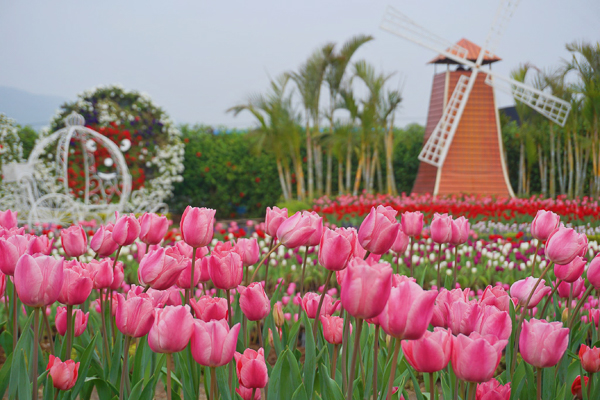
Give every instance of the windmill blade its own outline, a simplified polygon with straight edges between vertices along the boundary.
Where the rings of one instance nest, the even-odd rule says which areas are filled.
[[[470,79],[467,75],[461,75],[440,120],[428,140],[425,144],[418,157],[422,161],[439,168],[443,166],[446,157],[453,138],[460,121],[462,114],[467,103],[470,92],[474,84],[477,74],[477,69],[471,73]]]
[[[493,56],[497,47],[500,38],[504,33],[513,14],[520,1],[521,0],[501,0],[501,1],[498,7],[487,37],[482,48],[484,54],[480,54],[476,64],[480,65],[484,55]]]
[[[512,95],[515,100],[526,104],[547,118],[561,126],[564,126],[571,108],[569,103],[557,97],[534,88],[521,82],[495,74],[490,71],[486,71],[488,75],[485,82],[491,86]]]
[[[401,12],[390,6],[387,6],[380,28],[401,37],[441,54],[459,63],[473,67],[476,64],[466,59],[468,50],[456,44],[451,43],[417,24]]]

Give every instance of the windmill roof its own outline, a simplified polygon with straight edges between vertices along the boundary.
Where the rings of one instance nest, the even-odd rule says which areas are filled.
[[[466,58],[471,61],[476,61],[481,50],[481,47],[468,40],[464,38],[459,41],[456,44],[461,47],[468,51]],[[428,63],[431,64],[459,64],[455,61],[450,59],[445,56],[440,54],[435,58]],[[488,64],[502,60],[495,55],[487,53],[484,56],[482,64]],[[445,49],[452,54],[457,54],[456,50],[452,50],[451,48]]]

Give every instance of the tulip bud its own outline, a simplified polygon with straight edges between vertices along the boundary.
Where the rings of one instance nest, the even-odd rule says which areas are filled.
[[[561,227],[552,233],[547,240],[545,252],[547,259],[557,264],[564,265],[568,264],[577,256],[583,257],[587,251],[588,240],[586,235],[577,233],[574,229]]]
[[[191,349],[194,360],[199,364],[210,367],[218,367],[228,364],[233,358],[240,328],[241,327],[239,323],[233,326],[230,331],[228,324],[225,320],[213,320],[209,322],[205,322],[201,320],[196,320],[193,327],[193,332],[191,338]]]
[[[236,253],[238,253],[242,259],[242,261],[244,266],[249,266],[254,264],[258,262],[260,250],[257,242],[256,238],[246,239],[248,238],[241,238],[237,240],[237,241],[233,249]]]
[[[452,231],[450,240],[450,244],[456,246],[461,245],[467,242],[469,235],[470,231],[470,227],[469,222],[465,217],[461,216],[459,218],[452,220]]]
[[[192,206],[187,206],[182,216],[180,223],[181,231],[183,239],[187,244],[193,247],[203,247],[209,245],[213,237],[214,226],[216,210],[212,209],[191,207]]]
[[[132,244],[139,236],[141,228],[139,223],[133,214],[119,216],[117,212],[116,215],[117,219],[112,232],[112,238],[118,245],[122,246],[126,246]]]
[[[228,320],[228,308],[226,299],[222,298],[205,295],[198,300],[190,299],[190,304],[197,318],[206,322],[210,322],[212,320]]]
[[[581,375],[578,375],[573,382],[571,387],[571,391],[574,396],[579,400],[583,399],[582,388]],[[588,388],[589,379],[587,376],[584,376],[584,386]]]
[[[242,386],[253,389],[264,388],[268,381],[268,372],[264,358],[264,349],[261,348],[257,351],[251,349],[247,349],[241,354],[237,352],[234,355],[236,362],[237,375]]]
[[[515,282],[510,288],[510,294],[518,299],[520,304],[524,306],[530,294],[537,282],[538,278],[528,277],[526,279]],[[530,309],[534,307],[547,295],[553,290],[549,287],[545,285],[545,280],[542,279],[530,301],[527,307]]]
[[[63,283],[58,301],[64,304],[73,305],[83,304],[90,294],[93,287],[93,282],[87,270],[76,260],[72,260],[70,261],[64,262],[63,275]]]
[[[419,339],[415,340],[404,340],[401,342],[403,354],[410,365],[417,371],[423,373],[431,373],[439,371],[445,368],[449,363],[452,351],[452,332],[441,328],[435,328],[433,332],[425,331],[424,335]]]
[[[452,354],[451,357],[452,366],[457,378],[469,382],[486,382],[492,378],[498,366],[502,356],[502,351],[509,341],[501,340],[492,335],[487,335],[483,336],[475,331],[468,336],[461,334],[453,338]],[[472,362],[476,360],[479,362]]]
[[[18,223],[17,218],[17,212],[9,209],[9,210],[4,211],[0,211],[0,227],[5,228],[3,229],[9,230],[17,227]]]
[[[441,214],[435,213],[430,227],[432,241],[438,244],[445,244],[450,242],[452,237],[452,219],[449,215],[445,214]]]
[[[253,282],[241,292],[239,300],[240,308],[249,321],[260,321],[268,315],[271,309],[269,299],[264,290],[262,283],[257,282]]]
[[[325,268],[332,271],[338,271],[345,268],[348,262],[353,255],[357,245],[357,234],[355,229],[351,228],[337,228],[333,230],[329,228],[325,228],[320,243],[318,257],[319,263]]]
[[[87,326],[89,316],[89,312],[84,314],[82,310],[78,309],[73,309],[73,317],[74,336],[77,337],[83,334]],[[66,307],[57,307],[57,311],[55,319],[55,323],[57,331],[61,336],[65,336],[67,329],[67,311]]]
[[[113,254],[120,245],[113,240],[113,233],[114,225],[109,223],[104,226],[100,226],[93,236],[90,242],[90,246],[92,250],[96,252],[100,257],[105,257]]]
[[[165,248],[161,248],[152,251],[145,256],[139,266],[138,271],[138,280],[144,285],[150,286],[157,290],[164,290],[170,287],[175,283],[185,266],[183,262],[183,257],[173,254],[167,255]]]
[[[538,210],[536,216],[533,221],[531,225],[531,232],[532,236],[542,242],[545,242],[549,238],[551,234],[558,230],[560,222],[560,217],[556,214],[552,212],[544,210]]]
[[[346,311],[357,318],[365,319],[374,317],[380,314],[383,310],[387,303],[390,293],[392,281],[392,270],[388,263],[376,263],[372,265],[359,258],[353,258],[348,264],[341,288],[341,301],[343,306]]]
[[[194,328],[194,319],[191,315],[189,305],[183,306],[167,306],[162,309],[155,309],[154,314],[154,322],[148,334],[148,343],[153,352],[160,353],[173,353],[182,351],[188,344]]]
[[[275,324],[278,328],[281,328],[285,322],[283,310],[281,302],[276,302],[274,306],[273,312],[273,316]]]
[[[377,208],[372,207],[370,213],[362,222],[358,232],[358,240],[361,246],[368,251],[374,254],[384,254],[390,249],[396,239],[400,225],[395,218],[397,213],[392,207],[379,205]]]
[[[591,285],[596,289],[600,289],[600,253],[590,262],[587,272],[587,278]],[[1,267],[1,260],[0,265]]]
[[[243,265],[242,260],[239,254],[233,251],[231,245],[228,241],[227,243],[220,243],[216,245],[211,256],[208,259],[209,274],[213,283],[216,288],[225,290],[237,288],[237,286],[241,284],[243,277]]]
[[[140,230],[139,238],[142,242],[148,245],[158,245],[163,239],[168,229],[169,222],[166,216],[159,216],[153,213],[145,213],[139,218]]]
[[[304,211],[305,212],[298,212],[284,221],[279,227],[277,231],[277,237],[282,245],[288,248],[293,249],[302,246],[313,246],[319,243],[321,238],[323,229],[322,218],[317,213]]]
[[[60,390],[66,391],[74,387],[77,381],[80,362],[76,363],[70,359],[64,362],[61,362],[60,358],[50,355],[49,358],[49,362],[46,369],[49,370],[48,374],[52,379],[53,386]]]
[[[401,221],[402,229],[405,234],[411,237],[417,236],[421,234],[423,227],[423,215],[420,211],[413,212],[409,212],[407,211],[402,214]]]
[[[591,374],[595,373],[600,372],[600,348],[594,347],[591,348],[584,344],[582,344],[579,351],[579,358],[583,369],[587,372]]]
[[[64,280],[63,269],[64,258],[56,259],[49,256],[43,256],[33,257],[27,254],[23,254],[17,263],[14,273],[14,283],[19,299],[26,305],[33,307],[41,307],[50,305],[59,299]]]
[[[277,237],[277,231],[282,223],[288,218],[288,212],[287,208],[279,209],[281,208],[275,207],[271,208],[267,207],[266,211],[265,224],[265,229],[267,234],[273,238]]]
[[[511,396],[511,384],[509,381],[506,385],[502,385],[495,379],[493,378],[487,382],[478,384],[476,391],[476,400],[509,400]]]
[[[561,265],[557,264],[554,265],[554,271],[557,279],[562,280],[568,283],[572,283],[582,276],[586,264],[586,260],[581,257],[576,256],[571,262],[565,265]]]
[[[66,229],[61,230],[60,236],[61,238],[61,243],[66,255],[69,257],[78,257],[86,253],[87,249],[87,237],[84,230],[80,225],[73,225]]]
[[[519,349],[524,360],[529,364],[535,367],[544,368],[555,366],[559,362],[566,350],[569,342],[569,328],[564,328],[561,322],[549,322],[532,318],[533,319],[523,321],[522,332],[519,338]]]

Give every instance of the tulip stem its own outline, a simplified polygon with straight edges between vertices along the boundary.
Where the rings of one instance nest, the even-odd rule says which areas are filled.
[[[171,385],[172,385],[171,381],[172,361],[171,354],[167,352],[166,356],[167,370],[167,400],[171,400],[172,396],[172,392]]]
[[[65,359],[71,359],[72,345],[73,323],[73,305],[66,305],[66,314],[67,312],[66,319],[67,327],[66,340]]]
[[[231,307],[230,289],[226,289],[226,294],[228,309],[228,317],[229,327],[231,330],[233,318],[232,316]],[[233,367],[233,362],[232,360],[229,364],[229,377],[228,384],[229,382],[230,391],[233,392],[232,381],[233,376],[233,372],[232,365]]]
[[[250,281],[250,282],[254,282],[254,278],[255,278],[257,273],[260,268],[274,251],[282,244],[280,243],[279,243],[270,250],[264,258],[263,258],[254,271],[254,272]]]
[[[315,316],[315,320],[313,326],[313,336],[316,342],[316,340],[318,331],[318,327],[320,320],[320,314],[324,300],[325,296],[327,292],[330,280],[334,272],[330,270],[327,276],[324,286],[322,296],[321,294],[320,299]]]
[[[543,371],[542,368],[538,367],[537,370],[537,394],[537,400],[541,400],[542,398],[542,394],[541,396],[542,390],[542,375]]]
[[[128,363],[129,349],[131,337],[127,335],[125,337],[125,341],[123,351],[123,362],[121,380],[120,385],[119,400],[123,400],[124,396],[125,386],[125,382],[128,381],[129,374],[128,367]],[[170,355],[166,356],[169,357]]]
[[[542,313],[540,314],[541,318],[545,318],[545,313],[549,304],[552,300],[555,293],[557,292],[558,288],[563,281],[564,280],[559,280],[559,281],[555,286],[547,299],[544,306],[542,310]]]
[[[267,260],[265,267],[265,285],[264,285],[267,295],[269,295],[268,286],[268,279],[269,265],[269,261],[271,260]],[[272,237],[269,244],[269,253],[272,249],[275,241],[275,239],[276,238]]]
[[[254,400],[255,396],[256,388],[252,388],[251,396],[250,399],[253,400]]]
[[[32,372],[32,376],[31,376],[33,384],[32,399],[37,400],[38,396],[38,358],[39,336],[40,319],[39,318],[40,308],[36,307],[33,312],[34,312],[34,338],[33,349]]]
[[[299,292],[301,298],[304,294],[304,284],[305,270],[307,259],[309,245],[308,247],[308,244],[305,248],[304,257],[302,267],[300,286],[300,290]],[[302,307],[302,302],[300,302],[299,307],[298,316],[299,320],[301,319]]]
[[[537,242],[534,255],[533,256],[532,264],[531,275],[533,277],[535,277],[535,270],[537,263],[537,257],[540,245],[540,241],[538,239]]]
[[[397,367],[398,357],[400,349],[400,345],[401,341],[398,339],[394,339],[395,341],[394,350],[391,369],[388,384],[386,400],[391,400],[392,394],[392,389],[396,371]]]
[[[16,287],[17,286],[13,285],[13,294],[12,298],[13,312],[13,352],[16,347],[19,335],[18,318],[18,296],[16,291]]]
[[[360,342],[363,320],[359,318],[356,318],[356,322],[357,326],[355,337],[351,363],[350,373],[348,383],[347,400],[352,400],[354,377],[356,368],[356,364],[358,352],[360,346]]]
[[[454,250],[454,256],[453,275],[453,284],[451,289],[455,289],[456,288],[457,280],[458,260],[458,245],[456,245]]]
[[[591,398],[591,390],[593,379],[594,372],[590,372],[589,375],[589,379],[587,387],[587,399],[590,400]],[[584,385],[585,383],[585,378],[584,380]]]
[[[410,236],[409,239],[409,261],[408,265],[409,269],[409,276],[412,277],[413,275],[412,254],[413,256],[413,236]]]
[[[50,354],[54,355],[54,341],[53,339],[51,327],[49,321],[48,316],[46,312],[42,312],[42,314],[45,326],[49,340],[50,344]]]
[[[247,319],[245,315],[242,315],[242,324],[243,338],[243,342],[244,348],[247,348]]]
[[[584,303],[586,299],[594,288],[594,287],[590,285],[590,286],[583,295],[577,304],[574,310],[573,311],[573,315],[571,316],[569,312],[569,323],[568,325],[570,331],[575,320],[577,314],[581,308]]]
[[[442,243],[439,243],[438,246],[438,263],[437,274],[437,281],[436,281],[438,288],[438,290],[443,287],[442,283],[441,282],[441,259]]]
[[[373,375],[373,400],[377,400],[378,390],[378,366],[379,338],[379,334],[380,326],[375,324],[374,345],[374,352]]]
[[[106,308],[105,302],[103,294],[103,289],[100,289],[100,297],[101,315],[101,319],[102,325],[101,332],[103,339],[104,349],[108,366],[110,367],[111,358],[109,354],[109,349],[107,336],[106,323],[106,318],[105,314]]]
[[[511,360],[510,377],[512,378],[515,368],[519,342],[520,331],[527,312],[528,306],[537,288],[541,282],[543,278],[553,265],[553,262],[549,262],[545,269],[543,271],[541,275],[537,280],[528,297],[523,307],[523,311],[521,314],[517,324],[512,361]]]
[[[468,384],[469,388],[469,399],[471,400],[475,400],[476,398],[476,389],[477,383],[473,382],[469,382]],[[538,400],[541,400],[541,398],[538,398]],[[539,389],[539,386],[538,387]]]
[[[332,379],[335,380],[336,371],[337,367],[337,361],[339,349],[339,345],[335,344],[334,347],[332,360],[331,375]]]
[[[190,286],[189,290],[186,290],[185,297],[185,303],[189,305],[190,303],[190,299],[194,297],[194,293],[193,293],[195,285],[194,284],[194,273],[196,257],[196,253],[197,247],[193,247],[192,252],[191,271],[191,275]]]
[[[437,391],[435,385],[435,374],[433,373],[429,373],[429,377],[430,393],[430,400],[435,400],[437,397]]]
[[[257,329],[257,333],[259,341],[259,344],[260,348],[264,348],[263,341],[263,337],[261,329],[261,325],[260,320],[258,320],[256,321]]]
[[[216,371],[214,367],[210,367],[210,392],[210,396],[209,400],[216,400],[216,392],[215,394],[216,386]]]
[[[343,316],[344,320],[343,340],[342,345],[342,381],[343,387],[342,389],[344,392],[347,387],[347,355],[348,341],[350,321],[350,315],[345,311],[345,316]]]

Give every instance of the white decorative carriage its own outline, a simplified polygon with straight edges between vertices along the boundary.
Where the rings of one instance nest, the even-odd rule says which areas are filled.
[[[13,162],[2,167],[3,187],[0,196],[0,209],[12,209],[18,211],[20,223],[27,223],[31,227],[49,223],[63,225],[69,225],[85,219],[93,219],[104,221],[114,217],[115,211],[126,211],[131,192],[132,184],[131,177],[124,157],[119,146],[103,135],[84,126],[86,120],[80,115],[74,112],[65,118],[65,127],[37,141],[26,163]],[[99,149],[103,149],[104,158],[100,161],[96,154]],[[79,157],[75,160],[72,159],[76,153]],[[74,185],[74,180],[79,181],[78,185]],[[75,178],[73,169],[77,170]]]

